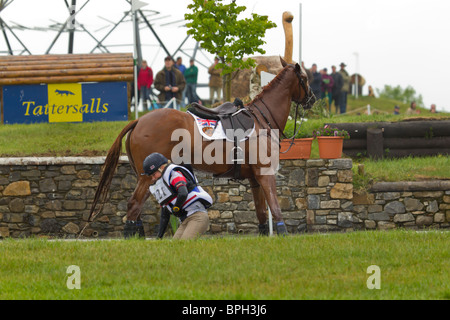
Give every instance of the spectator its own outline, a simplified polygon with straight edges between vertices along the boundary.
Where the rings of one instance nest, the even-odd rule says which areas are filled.
[[[197,66],[194,65],[194,59],[190,59],[190,67],[185,70],[184,74],[186,82],[186,95],[188,99],[188,103],[197,102],[201,104],[200,98],[198,96],[196,92],[198,77],[198,70]]]
[[[395,115],[399,115],[400,113],[400,107],[397,105],[395,105],[393,114]]]
[[[211,104],[215,103],[214,102],[214,93],[215,93],[217,97],[217,101],[221,101],[221,94],[222,86],[223,84],[221,75],[222,69],[217,69],[215,68],[216,66],[219,62],[219,58],[215,57],[213,65],[210,66],[208,72],[210,75],[209,85],[210,91],[210,96]]]
[[[332,92],[332,88],[334,84],[334,80],[331,76],[327,74],[327,68],[324,68],[321,72],[322,77],[321,92],[322,92],[321,99],[326,98],[327,100],[329,112],[331,113],[331,108]]]
[[[333,79],[334,83],[332,89],[332,96],[330,104],[330,110],[331,108],[331,103],[334,101],[336,112],[337,113],[339,113],[340,109],[340,104],[341,94],[343,83],[343,78],[341,74],[336,72],[336,66],[332,66],[332,71],[331,76]]]
[[[151,86],[153,83],[153,72],[151,68],[147,66],[147,61],[143,60],[141,64],[141,68],[139,69],[138,78],[138,88],[139,92],[138,97],[138,105],[141,97],[143,101],[143,107],[146,112],[148,109],[147,100],[151,100],[150,98],[150,94],[152,94]]]
[[[369,85],[368,90],[369,91],[368,94],[369,97],[375,97],[375,96],[372,86]]]
[[[430,112],[433,113],[438,113],[438,111],[436,109],[436,105],[434,104],[432,104],[430,108]]]
[[[406,114],[411,115],[416,114],[420,114],[420,110],[416,108],[416,102],[414,101],[412,102],[411,103],[410,108],[407,109]]]
[[[160,93],[158,97],[160,101],[168,101],[175,97],[178,101],[181,100],[182,94],[186,83],[183,75],[178,69],[173,66],[174,64],[173,59],[169,56],[164,59],[165,65],[163,69],[156,74],[154,85],[155,87]]]
[[[342,114],[346,113],[348,92],[350,91],[350,77],[348,73],[345,69],[346,65],[343,63],[340,64],[340,69],[339,73],[342,75],[343,81],[343,85],[341,90],[340,109],[340,113]]]
[[[185,65],[182,64],[182,58],[180,57],[178,57],[176,61],[176,64],[174,65],[179,71],[180,69],[180,71],[183,75],[186,69]]]
[[[313,78],[312,82],[310,83],[310,87],[316,97],[317,100],[322,98],[321,95],[321,89],[322,77],[320,73],[318,72],[317,71],[317,65],[315,64],[313,64],[310,70],[312,74]]]
[[[184,75],[186,69],[185,65],[182,64],[182,58],[180,57],[178,57],[174,66]],[[185,88],[182,92],[181,105],[181,107],[185,107],[186,91],[186,86]]]

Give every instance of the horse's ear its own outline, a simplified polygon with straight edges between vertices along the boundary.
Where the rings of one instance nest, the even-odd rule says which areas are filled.
[[[302,69],[300,65],[297,63],[295,65],[295,70],[300,73],[302,73]]]
[[[280,55],[280,61],[283,67],[283,68],[287,66],[287,62],[284,60],[283,59]]]

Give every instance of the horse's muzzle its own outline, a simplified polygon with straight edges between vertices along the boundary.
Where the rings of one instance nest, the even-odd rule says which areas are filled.
[[[305,100],[303,104],[303,108],[306,109],[311,109],[315,103],[316,102],[316,98],[313,92],[310,91],[306,97],[305,96]]]

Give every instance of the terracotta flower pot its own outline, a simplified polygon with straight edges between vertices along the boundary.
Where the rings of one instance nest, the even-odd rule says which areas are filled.
[[[310,157],[313,138],[303,138],[299,139],[295,139],[293,144],[291,148],[287,151],[291,143],[292,139],[285,139],[280,142],[280,151],[279,156],[280,160],[287,159],[309,159]]]
[[[320,158],[326,159],[330,159],[341,158],[343,150],[343,137],[327,136],[320,136],[318,137],[317,137],[319,149],[319,154]]]

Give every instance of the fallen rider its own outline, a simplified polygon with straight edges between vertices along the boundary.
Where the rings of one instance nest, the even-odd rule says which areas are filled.
[[[191,168],[179,165],[172,164],[166,157],[159,153],[151,153],[143,162],[144,175],[151,177],[151,184],[149,189],[161,207],[161,217],[158,234],[158,238],[163,238],[165,232],[170,219],[171,214],[175,215],[182,222],[173,236],[174,239],[191,239],[199,237],[207,231],[209,224],[209,219],[207,209],[212,205],[213,201],[210,195],[200,186]]]

